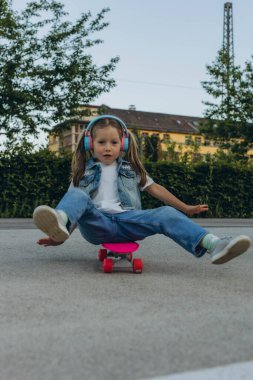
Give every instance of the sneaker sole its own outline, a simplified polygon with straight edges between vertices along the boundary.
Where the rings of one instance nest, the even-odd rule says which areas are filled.
[[[222,264],[227,262],[244,253],[250,247],[251,241],[247,236],[242,235],[235,239],[227,246],[226,246],[224,250],[220,252],[220,254],[215,257],[213,261],[212,259],[212,264]]]
[[[56,211],[49,207],[50,206],[45,206],[41,205],[43,206],[38,206],[34,211],[33,215],[33,219],[36,226],[55,241],[58,242],[62,242],[69,238],[69,234],[67,230],[67,229],[60,225],[58,219]]]

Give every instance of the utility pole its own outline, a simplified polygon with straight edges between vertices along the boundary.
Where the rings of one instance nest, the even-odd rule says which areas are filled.
[[[224,5],[224,12],[223,33],[223,48],[226,53],[230,59],[232,64],[234,64],[234,51],[233,30],[233,16],[232,3],[227,1]]]
[[[234,52],[233,29],[233,16],[232,3],[227,1],[224,5],[224,11],[223,34],[223,52],[226,64],[226,74],[225,76],[226,78],[223,84],[227,96],[229,96],[232,83],[233,83],[234,56]]]

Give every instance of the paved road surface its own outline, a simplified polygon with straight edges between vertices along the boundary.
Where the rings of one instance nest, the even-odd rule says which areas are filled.
[[[208,256],[196,259],[179,247],[172,241],[162,236],[150,237],[143,241],[138,254],[144,261],[144,273],[139,275],[128,272],[104,274],[97,259],[97,247],[85,242],[77,231],[62,245],[56,248],[43,248],[34,243],[42,234],[36,229],[28,228],[30,221],[21,229],[23,223],[15,221],[6,230],[6,220],[1,220],[0,237],[0,319],[1,323],[0,338],[0,380],[131,380],[155,378],[190,371],[202,371],[202,369],[253,361],[253,247],[242,256],[224,265],[216,266],[210,264]],[[253,240],[253,220],[220,223],[209,222],[211,231],[221,236],[226,235],[248,234]]]

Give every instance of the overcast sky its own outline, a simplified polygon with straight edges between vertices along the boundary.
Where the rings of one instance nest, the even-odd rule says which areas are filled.
[[[69,14],[69,19],[75,21],[81,14],[90,10],[94,16],[103,8],[108,6],[110,10],[105,19],[111,24],[96,36],[104,39],[104,44],[100,45],[89,51],[98,65],[106,64],[112,56],[120,56],[120,61],[113,75],[117,83],[117,87],[94,101],[93,104],[105,104],[114,108],[122,108],[127,109],[131,103],[136,106],[136,110],[195,116],[203,116],[204,106],[201,101],[208,99],[202,87],[200,82],[206,79],[206,65],[213,62],[222,44],[223,32],[223,14],[225,1],[219,0],[85,0],[61,0]],[[253,0],[233,0],[234,41],[235,63],[243,66],[253,53]],[[26,4],[27,0],[13,0],[13,9],[20,10]]]

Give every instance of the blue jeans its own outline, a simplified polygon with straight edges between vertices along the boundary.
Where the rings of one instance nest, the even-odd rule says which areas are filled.
[[[77,188],[73,188],[67,192],[55,209],[62,210],[67,214],[72,226],[77,225],[82,236],[89,242],[96,245],[107,242],[124,242],[140,240],[155,234],[162,234],[172,239],[182,247],[197,257],[203,256],[206,250],[198,244],[207,233],[207,231],[195,223],[181,212],[169,206],[165,206],[154,209],[142,210],[134,210],[111,214],[102,212],[96,208],[89,197],[81,190]]]

